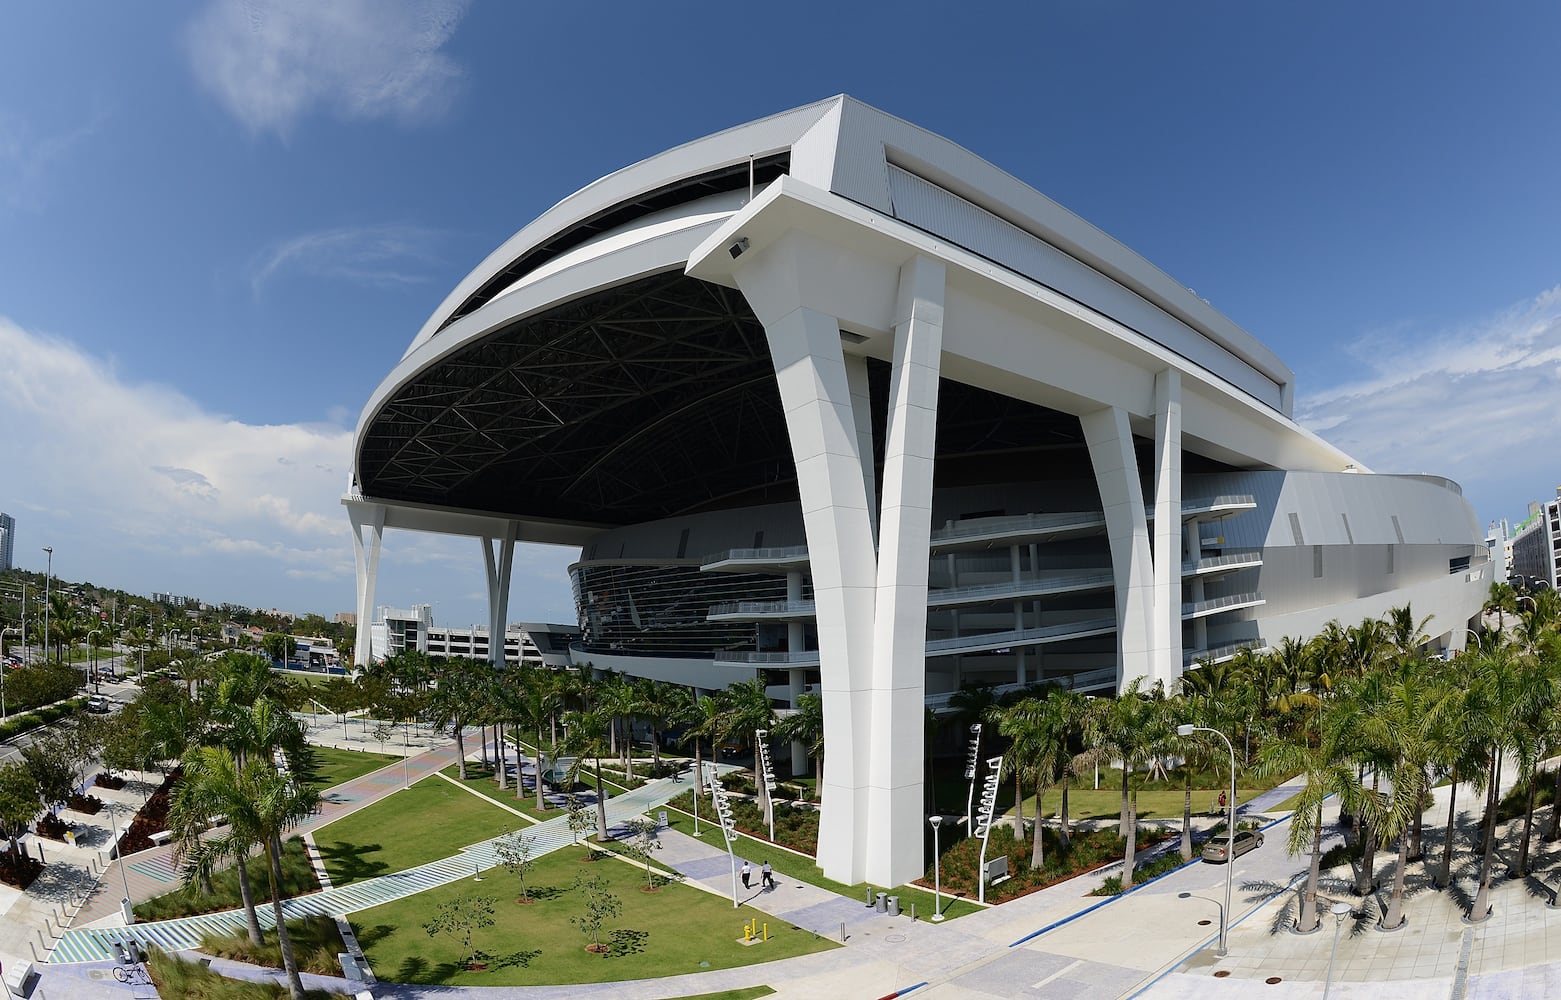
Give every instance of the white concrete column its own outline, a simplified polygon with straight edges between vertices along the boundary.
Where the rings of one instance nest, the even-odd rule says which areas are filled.
[[[844,356],[837,319],[809,306],[807,295],[817,247],[793,233],[750,253],[733,276],[765,328],[795,461],[814,589],[826,742],[817,862],[835,881],[899,884],[922,873],[922,768],[928,551],[938,374],[941,354],[943,274],[941,265],[922,259],[906,265],[900,273],[882,501],[875,494],[866,362]]]
[[[374,600],[386,513],[384,506],[354,503],[348,505],[348,515],[352,527],[356,572],[356,626],[354,656],[355,667],[360,670],[368,664],[371,653],[371,633],[375,613]],[[365,544],[364,527],[369,529],[369,539]]]
[[[869,697],[872,679],[876,557],[851,392],[836,319],[798,305],[781,316],[761,316],[771,351],[796,466],[805,530],[809,547],[819,641],[826,753],[822,782],[818,863],[828,877],[852,884],[866,879],[869,762],[874,752]]]
[[[488,594],[489,662],[498,669],[504,667],[505,634],[507,623],[507,612],[515,542],[517,532],[515,522],[508,522],[504,536],[495,538],[485,537],[480,539],[486,573]],[[475,643],[475,629],[472,640],[473,647]]]
[[[873,650],[872,731],[874,742],[866,840],[872,845],[866,865],[867,880],[892,886],[916,877],[924,870],[924,732],[928,579],[938,395],[943,335],[945,272],[942,263],[920,256],[902,266],[896,303],[894,357],[891,377],[882,491]]]
[[[1154,595],[1153,571],[1144,500],[1127,412],[1117,406],[1082,414],[1080,419],[1094,470],[1104,511],[1113,567],[1118,628],[1118,689],[1123,691],[1134,678],[1151,674],[1150,654],[1154,631],[1152,615]]]
[[[1181,674],[1182,652],[1181,640],[1182,482],[1181,409],[1181,387],[1180,372],[1167,368],[1156,375],[1155,446],[1155,522],[1152,552],[1154,580],[1154,640],[1150,658],[1150,682],[1163,682],[1168,688]]]

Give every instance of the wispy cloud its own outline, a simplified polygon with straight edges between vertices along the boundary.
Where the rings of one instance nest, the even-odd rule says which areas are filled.
[[[439,231],[412,226],[388,224],[375,226],[334,228],[300,235],[269,245],[253,258],[247,271],[252,290],[258,295],[267,283],[288,274],[301,274],[313,277],[348,281],[380,287],[418,283],[428,279],[435,256],[429,249],[444,237]]]
[[[48,203],[48,177],[70,154],[72,150],[83,143],[99,130],[108,119],[106,112],[98,112],[85,121],[63,131],[41,134],[24,119],[0,109],[0,200],[10,209],[39,209]]]
[[[1525,494],[1516,491],[1536,489],[1557,472],[1547,454],[1542,470],[1531,458],[1535,446],[1561,437],[1561,433],[1561,285],[1489,317],[1459,327],[1431,329],[1403,328],[1361,338],[1350,352],[1359,378],[1303,396],[1297,407],[1297,419],[1380,472],[1434,472],[1459,480],[1479,508],[1483,504],[1510,504],[1515,514]],[[1510,512],[1493,508],[1482,513],[1493,516]]]
[[[334,424],[249,424],[212,412],[167,386],[129,383],[110,367],[67,341],[34,333],[0,317],[0,389],[5,425],[4,509],[18,515],[18,562],[40,570],[38,545],[54,545],[54,569],[66,579],[85,579],[148,593],[155,589],[271,607],[328,614],[353,608],[355,568],[347,519],[339,504],[350,465],[351,432]],[[387,533],[378,590],[381,602],[400,606],[429,601],[442,621],[485,621],[482,602],[465,599],[485,578],[478,547],[472,539],[394,531]],[[573,620],[565,568],[579,551],[527,545],[517,551],[513,620]],[[69,405],[61,405],[60,386],[69,386]]]
[[[270,132],[285,138],[299,118],[318,109],[346,119],[390,119],[411,123],[433,119],[449,107],[463,83],[464,70],[443,51],[468,9],[466,0],[214,0],[191,22],[186,34],[186,46],[196,79],[231,114],[255,134]]]

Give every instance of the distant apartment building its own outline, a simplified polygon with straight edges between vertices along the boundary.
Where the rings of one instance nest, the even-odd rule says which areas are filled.
[[[489,628],[475,625],[463,627],[443,626],[434,624],[431,604],[418,604],[409,609],[380,608],[378,618],[371,626],[371,658],[378,660],[412,649],[434,656],[465,657],[483,660],[491,660]],[[509,664],[530,663],[560,667],[568,665],[568,645],[581,637],[575,626],[531,623],[512,623],[505,626],[503,659]]]
[[[357,622],[357,617],[355,612],[337,612],[333,618],[333,623],[343,625],[356,626]]]
[[[177,595],[171,593],[153,592],[152,597],[153,601],[174,608],[189,608],[199,609],[201,602],[198,597]]]
[[[1493,581],[1498,582],[1507,582],[1512,560],[1513,537],[1509,521],[1506,517],[1490,522],[1485,540],[1493,570]]]
[[[1554,589],[1561,578],[1561,487],[1557,487],[1557,498],[1544,502],[1531,504],[1530,516],[1518,527],[1512,540],[1512,558],[1508,578],[1522,577],[1524,583],[1531,587],[1542,585]]]
[[[12,516],[0,511],[0,572],[12,570],[13,566],[13,553],[15,526],[15,521]]]

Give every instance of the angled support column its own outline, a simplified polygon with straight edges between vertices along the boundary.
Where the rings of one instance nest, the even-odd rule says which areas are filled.
[[[1115,594],[1118,625],[1118,691],[1124,690],[1137,677],[1150,677],[1150,655],[1154,633],[1153,615],[1154,599],[1153,567],[1144,500],[1127,412],[1119,407],[1108,407],[1080,417],[1104,510],[1115,581]]]
[[[489,661],[493,666],[503,668],[505,661],[504,657],[506,621],[516,533],[515,522],[509,522],[505,534],[498,538],[481,538],[488,587],[489,635]],[[495,542],[499,547],[496,555],[494,548]]]
[[[1155,448],[1155,516],[1152,553],[1154,573],[1154,637],[1149,676],[1151,682],[1160,681],[1169,687],[1181,674],[1182,654],[1181,595],[1182,532],[1181,527],[1182,493],[1181,399],[1180,372],[1168,368],[1156,375]]]
[[[780,317],[763,316],[796,465],[805,531],[809,546],[819,640],[826,753],[821,792],[821,821],[817,861],[828,877],[853,884],[865,879],[868,765],[874,751],[867,694],[872,681],[875,556],[867,493],[847,370],[835,318],[798,306]]]
[[[374,602],[378,566],[381,552],[386,512],[384,506],[356,503],[348,504],[349,519],[352,527],[356,572],[356,634],[354,652],[354,666],[359,669],[368,665],[371,654],[371,636],[374,614]],[[369,541],[365,543],[363,531],[366,526],[369,530]]]
[[[874,668],[871,725],[874,740],[868,810],[868,880],[889,886],[908,881],[925,871],[923,839],[926,644],[929,556],[939,380],[943,338],[945,271],[941,263],[919,256],[901,267],[895,315],[893,364],[888,401],[874,624]]]

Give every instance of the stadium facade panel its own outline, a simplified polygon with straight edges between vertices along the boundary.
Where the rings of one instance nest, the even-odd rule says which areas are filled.
[[[1159,270],[1061,206],[955,144],[844,96],[721,132],[627,167],[564,199],[493,253],[445,299],[371,398],[359,423],[347,505],[358,553],[360,621],[372,613],[380,538],[387,527],[470,535],[482,539],[494,632],[504,625],[513,545],[522,540],[579,546],[571,577],[581,632],[574,661],[709,689],[758,677],[783,706],[812,690],[824,698],[826,742],[819,862],[831,879],[897,885],[923,872],[923,715],[964,685],[1055,682],[1102,693],[1175,680],[1195,664],[1411,603],[1442,647],[1458,647],[1490,581],[1484,537],[1455,483],[1435,477],[1375,474],[1291,420],[1293,374],[1272,351]]]

